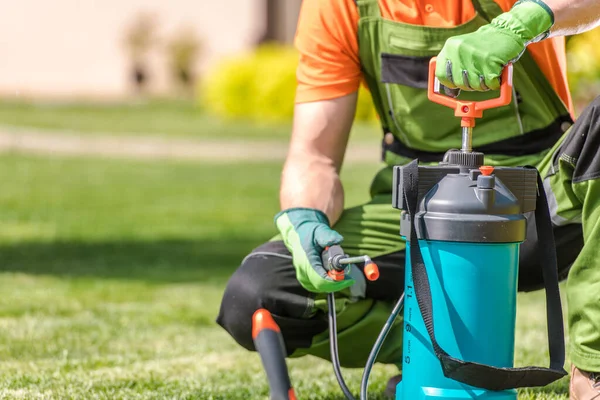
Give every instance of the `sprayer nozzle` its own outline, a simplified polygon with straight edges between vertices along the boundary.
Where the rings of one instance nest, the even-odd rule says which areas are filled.
[[[378,279],[379,277],[379,271],[378,267],[375,263],[371,262],[367,264],[366,264],[364,268],[364,273],[366,277],[369,281],[374,281]]]

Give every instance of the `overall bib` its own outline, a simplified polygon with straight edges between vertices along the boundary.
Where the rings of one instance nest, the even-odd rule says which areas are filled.
[[[439,163],[448,149],[461,147],[461,121],[447,108],[429,101],[427,97],[428,65],[430,58],[437,55],[448,38],[475,31],[503,11],[493,0],[473,0],[476,15],[469,21],[456,27],[446,28],[413,25],[387,20],[381,17],[378,0],[358,0],[359,17],[358,32],[360,59],[364,77],[380,119],[383,132],[382,157],[385,164],[371,183],[369,203],[346,210],[334,228],[344,236],[343,248],[351,255],[366,254],[375,257],[404,251],[405,246],[399,235],[399,212],[391,208],[392,168],[418,158],[421,163]],[[553,165],[557,166],[559,148],[573,122],[569,111],[527,50],[514,66],[512,102],[506,106],[486,111],[475,127],[473,137],[473,149],[486,153],[486,164],[512,166],[535,165],[547,179],[550,203],[554,205],[553,220],[566,221],[559,213],[568,214],[569,223],[564,223],[564,240],[557,239],[563,279],[582,247],[580,214],[570,202],[564,202],[567,175],[554,174],[558,194],[552,194],[549,175]],[[391,311],[392,302],[362,297],[347,290],[337,295],[339,346],[342,366],[362,367],[378,333]],[[399,317],[379,355],[378,361],[401,366],[402,346],[402,318]],[[329,360],[328,332],[314,336],[311,348],[295,350],[292,357],[310,354]],[[325,295],[317,295],[311,300],[312,312],[307,317],[322,315],[327,309]],[[499,95],[498,91],[461,93],[460,99],[485,100]],[[541,288],[541,275],[536,272],[534,280],[521,276],[521,291]],[[521,265],[521,275],[527,275],[527,268]],[[403,288],[403,280],[392,283]],[[539,265],[532,265],[529,269],[541,269]],[[534,224],[527,232],[534,232]],[[400,259],[398,268],[404,269]],[[386,280],[383,273],[380,280]],[[556,206],[562,201],[563,207]]]

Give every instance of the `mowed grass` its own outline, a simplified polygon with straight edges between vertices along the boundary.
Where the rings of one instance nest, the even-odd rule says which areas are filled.
[[[290,135],[290,122],[267,122],[259,124],[242,119],[223,119],[203,112],[195,102],[190,100],[172,100],[148,99],[135,102],[118,103],[55,102],[5,98],[0,100],[0,128],[8,129],[17,128],[34,128],[49,132],[56,131],[77,134],[131,135],[169,137],[179,137],[216,140],[234,139],[239,140],[264,140],[287,141]],[[353,130],[352,137],[364,140],[377,140],[381,138],[380,129],[374,124],[357,123]]]
[[[272,218],[278,207],[277,192],[280,164],[234,164],[229,166],[170,162],[132,162],[96,159],[34,157],[17,155],[0,156],[0,340],[0,397],[8,399],[267,399],[268,389],[258,356],[239,347],[214,321],[226,280],[247,252],[275,233]],[[545,313],[542,292],[520,296],[517,364],[546,365]],[[289,361],[292,379],[301,399],[343,399],[329,363],[310,357]],[[342,171],[349,205],[366,200],[369,180],[377,167],[373,165],[352,165]],[[521,392],[521,399],[567,399],[567,378],[547,389]],[[397,372],[390,366],[377,366],[373,374],[370,399],[379,399],[388,377]],[[361,370],[344,370],[352,390],[357,393]]]

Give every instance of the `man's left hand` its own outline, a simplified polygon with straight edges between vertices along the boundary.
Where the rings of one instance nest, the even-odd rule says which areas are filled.
[[[547,5],[539,0],[526,0],[517,2],[511,10],[500,15],[489,23],[472,33],[456,36],[447,40],[437,58],[436,75],[441,84],[451,89],[458,89],[470,91],[498,90],[500,86],[500,78],[503,68],[509,63],[518,60],[528,44],[543,39],[554,23],[553,13]]]

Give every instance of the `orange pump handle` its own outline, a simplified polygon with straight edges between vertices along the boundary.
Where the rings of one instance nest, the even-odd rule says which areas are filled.
[[[435,77],[436,63],[436,56],[430,60],[429,69],[428,92],[428,97],[430,101],[455,109],[455,116],[461,117],[461,127],[475,127],[475,118],[481,118],[483,110],[502,106],[510,104],[511,100],[513,81],[512,83],[513,69],[513,65],[509,64],[504,68],[501,78],[500,97],[479,102],[475,101],[462,101],[443,95],[439,93],[439,80]]]

